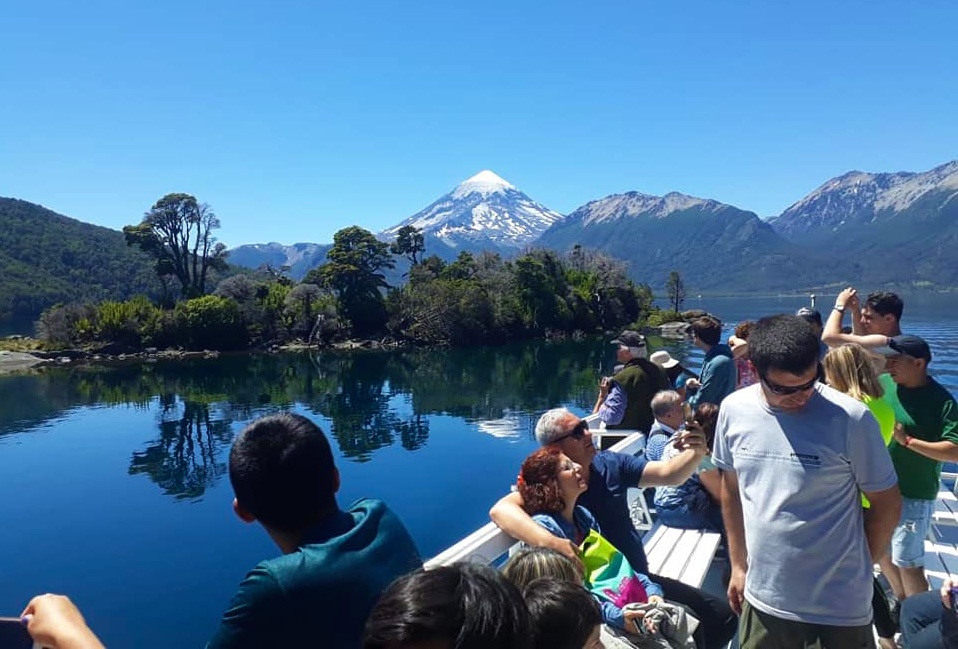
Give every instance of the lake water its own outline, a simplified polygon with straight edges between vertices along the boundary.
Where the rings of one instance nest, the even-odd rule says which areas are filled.
[[[0,615],[17,615],[32,594],[48,591],[70,593],[109,647],[201,646],[213,631],[237,584],[256,562],[279,552],[259,526],[242,524],[233,514],[225,461],[232,438],[247,422],[266,413],[289,408],[315,419],[330,436],[342,476],[341,505],[363,496],[383,497],[401,516],[427,558],[486,522],[488,508],[513,482],[521,461],[535,446],[532,431],[536,417],[546,408],[564,405],[584,414],[594,402],[597,376],[610,371],[614,354],[607,338],[463,350],[245,356],[81,370],[60,367],[38,375],[0,377],[0,517]],[[935,355],[932,366],[940,381],[958,394],[958,326],[952,321],[958,299],[906,297],[905,330],[926,337]],[[729,323],[804,306],[807,299],[787,298],[686,300],[686,308],[706,308]],[[674,341],[666,347],[694,368],[702,355]],[[834,297],[820,297],[819,306],[830,307]]]

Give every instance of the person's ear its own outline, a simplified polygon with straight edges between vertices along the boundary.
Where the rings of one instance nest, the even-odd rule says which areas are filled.
[[[256,521],[255,517],[250,513],[241,507],[236,498],[234,498],[232,503],[232,507],[234,512],[240,520],[246,523],[252,523]]]
[[[333,492],[337,494],[341,486],[341,481],[340,474],[337,468],[334,467],[334,473]]]

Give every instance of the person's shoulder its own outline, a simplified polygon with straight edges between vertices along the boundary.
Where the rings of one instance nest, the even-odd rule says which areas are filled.
[[[591,512],[586,508],[580,505],[577,505],[574,510],[574,518],[584,526],[590,528],[595,528],[597,525],[595,518]]]
[[[825,384],[820,383],[816,386],[819,394],[823,399],[823,403],[830,403],[845,411],[849,417],[855,421],[860,421],[872,413],[869,407],[863,402],[837,390]]]
[[[948,401],[955,402],[955,397],[948,389],[933,377],[929,376],[929,384],[937,397],[943,401]]]
[[[716,350],[715,358],[716,362],[722,362],[733,361],[734,359],[733,353],[731,349],[727,344],[720,343],[715,346]]]
[[[643,467],[646,461],[644,457],[635,455],[608,450],[597,452],[592,462],[592,467],[601,472],[605,472],[613,470],[619,470],[630,467]]]
[[[722,400],[720,412],[728,413],[733,410],[751,409],[761,404],[762,396],[760,392],[761,388],[759,383],[756,383],[734,391],[728,395]]]

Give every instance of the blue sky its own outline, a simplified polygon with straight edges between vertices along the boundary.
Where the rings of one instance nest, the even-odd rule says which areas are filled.
[[[631,190],[660,194],[673,190],[721,200],[766,216],[776,214],[829,178],[854,168],[869,171],[924,170],[958,157],[958,71],[954,35],[958,6],[953,0],[802,2],[741,1],[609,2],[262,2],[183,0],[145,2],[37,0],[5,6],[0,72],[5,99],[0,104],[0,195],[28,199],[75,218],[116,228],[135,222],[164,193],[184,190],[213,205],[223,224],[218,237],[230,246],[255,242],[330,241],[335,230],[353,223],[377,231],[401,221],[482,168],[492,169],[537,200],[563,213],[600,196]]]

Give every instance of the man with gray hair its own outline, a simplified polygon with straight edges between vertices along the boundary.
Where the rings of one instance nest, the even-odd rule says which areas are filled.
[[[663,451],[668,441],[681,427],[684,422],[684,414],[682,408],[682,399],[678,392],[671,390],[657,392],[651,402],[651,406],[655,420],[649,432],[646,442],[645,456],[650,460],[661,460]]]
[[[664,370],[647,359],[647,350],[645,338],[636,331],[625,330],[612,343],[618,346],[615,358],[624,365],[614,376],[601,378],[599,386],[599,394],[593,410],[606,425],[607,429],[630,429],[648,432],[654,420],[650,405],[653,395],[660,390],[668,390],[671,386],[667,375]]]
[[[734,634],[736,626],[735,616],[725,601],[676,580],[649,573],[641,534],[632,524],[628,508],[627,492],[629,488],[681,484],[694,472],[706,450],[705,438],[700,428],[695,425],[676,439],[676,446],[682,451],[669,461],[649,461],[643,456],[596,450],[587,422],[563,407],[543,413],[536,426],[536,439],[542,445],[555,446],[574,462],[582,466],[582,474],[588,483],[588,488],[578,499],[577,504],[589,509],[600,526],[604,537],[623,554],[635,571],[648,574],[651,579],[662,586],[665,599],[684,604],[702,622],[694,635],[698,649],[717,649],[724,646]],[[531,546],[550,547],[578,562],[578,550],[569,540],[556,537],[539,525],[525,512],[521,495],[514,491],[499,500],[490,511],[490,517],[505,532]]]

